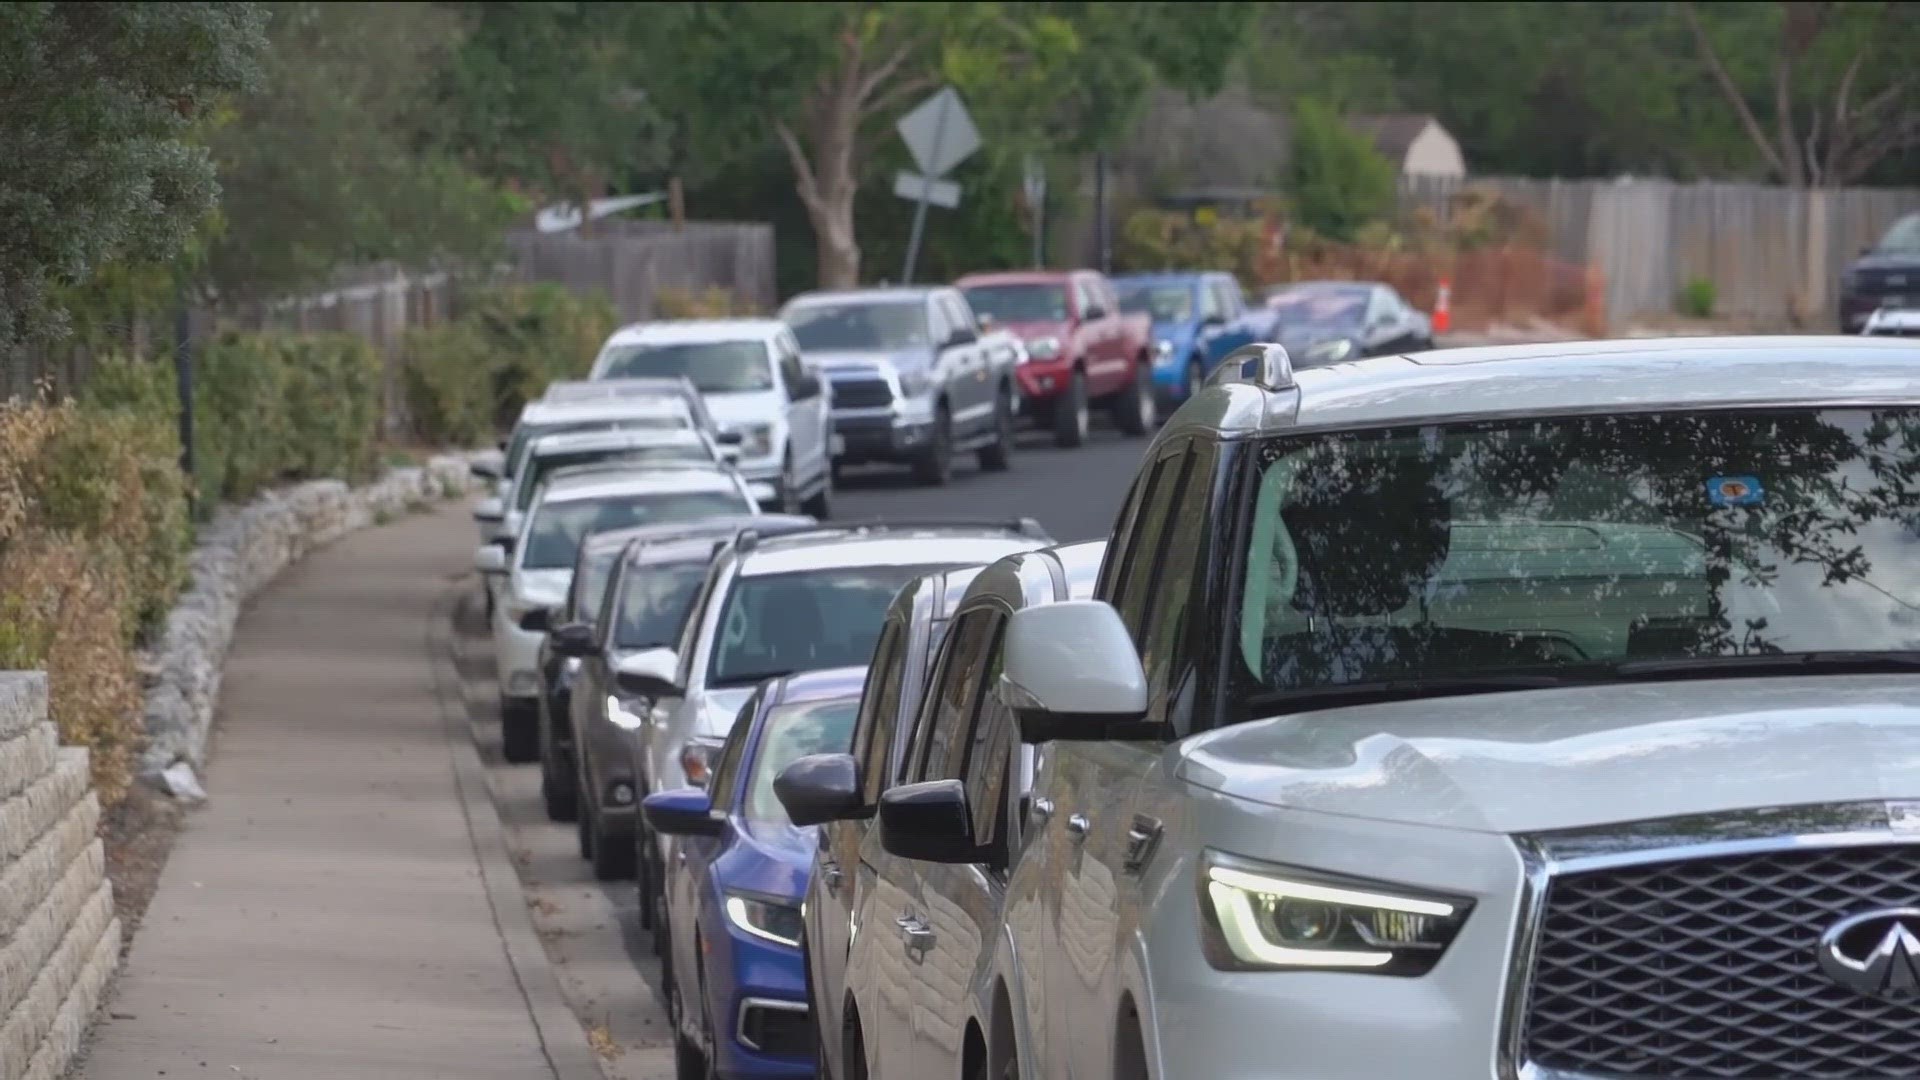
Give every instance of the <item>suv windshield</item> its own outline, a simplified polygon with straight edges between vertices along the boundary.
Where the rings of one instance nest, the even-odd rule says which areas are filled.
[[[1736,657],[1899,653],[1920,648],[1920,410],[1806,409],[1642,414],[1470,423],[1276,440],[1260,447],[1250,553],[1236,613],[1242,691],[1257,702],[1357,684],[1520,674],[1602,680],[1732,666]]]
[[[566,421],[519,425],[512,434],[505,457],[505,474],[511,477],[519,470],[533,442],[538,438],[549,435],[608,430],[686,430],[694,426],[688,416],[652,415],[647,416]]]
[[[1193,303],[1193,291],[1189,286],[1180,284],[1156,284],[1152,285],[1122,285],[1118,287],[1119,303],[1122,311],[1136,314],[1147,313],[1154,322],[1167,323],[1183,323],[1192,319]]]
[[[1875,250],[1885,253],[1920,254],[1920,214],[1910,214],[1899,219],[1891,226],[1878,243]]]
[[[804,755],[849,752],[860,699],[854,697],[779,706],[770,711],[765,722],[744,805],[744,817],[753,822],[790,823],[790,819],[774,790],[774,781],[781,771]]]
[[[698,590],[708,570],[708,563],[703,560],[678,563],[636,565],[629,568],[619,601],[618,623],[614,636],[615,647],[622,650],[671,647],[677,642]]]
[[[528,527],[526,549],[521,565],[525,569],[571,569],[575,563],[580,542],[589,534],[657,524],[697,520],[701,518],[750,512],[750,508],[740,496],[720,491],[678,492],[614,496],[604,499],[581,499],[543,505],[536,509]]]
[[[1069,318],[1066,288],[1062,284],[1035,284],[976,285],[963,291],[975,314],[989,316],[997,323],[1065,322]]]
[[[709,683],[714,686],[754,685],[769,677],[868,663],[889,605],[901,586],[918,576],[944,568],[940,566],[880,566],[825,569],[737,578],[721,616]]]
[[[873,303],[835,305],[823,303],[806,304],[790,310],[785,318],[803,351],[899,351],[925,348],[929,344],[924,301],[916,298]]]
[[[1363,287],[1343,288],[1305,288],[1280,292],[1267,300],[1267,307],[1275,314],[1277,325],[1284,327],[1323,327],[1339,329],[1357,328],[1362,322],[1370,297],[1370,291]]]
[[[634,470],[640,470],[651,464],[697,463],[712,464],[716,459],[705,444],[697,441],[620,449],[596,449],[544,454],[532,460],[526,467],[528,475],[515,485],[515,509],[526,510],[542,482],[556,471],[567,467],[603,463],[631,464]]]
[[[637,344],[612,347],[601,378],[687,376],[702,393],[722,393],[764,391],[774,388],[772,369],[766,345],[757,339],[731,341]]]

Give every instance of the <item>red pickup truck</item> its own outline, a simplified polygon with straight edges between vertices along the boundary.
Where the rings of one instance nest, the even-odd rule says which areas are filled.
[[[1080,446],[1087,438],[1091,408],[1096,404],[1110,409],[1120,430],[1130,436],[1144,436],[1157,425],[1157,408],[1152,379],[1153,343],[1149,315],[1122,313],[1112,286],[1102,274],[1089,270],[1040,270],[974,274],[956,282],[979,317],[1018,336],[1025,344],[1029,359],[1016,368],[1016,380],[1024,400],[1023,412],[1052,430],[1057,446]]]

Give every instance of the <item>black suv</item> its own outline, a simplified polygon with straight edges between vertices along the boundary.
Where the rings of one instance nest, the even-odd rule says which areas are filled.
[[[1842,333],[1860,333],[1872,313],[1880,308],[1907,309],[1920,308],[1920,212],[1902,216],[1887,230],[1878,243],[1862,251],[1861,256],[1842,273],[1839,294],[1839,320]]]

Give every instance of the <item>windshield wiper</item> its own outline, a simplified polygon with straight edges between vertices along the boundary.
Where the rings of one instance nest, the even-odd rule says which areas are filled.
[[[782,678],[795,674],[795,670],[785,669],[738,675],[730,675],[714,680],[713,685],[722,688],[744,686],[756,686],[765,681],[772,679]]]
[[[1593,668],[1571,668],[1563,673],[1525,673],[1401,678],[1284,690],[1275,690],[1252,695],[1246,705],[1256,709],[1280,707],[1308,710],[1405,700],[1559,688],[1586,685],[1605,680]]]
[[[1850,674],[1899,673],[1920,671],[1920,653],[1905,651],[1832,650],[1789,653],[1636,660],[1618,663],[1611,668],[1623,679],[1670,679],[1813,674]]]

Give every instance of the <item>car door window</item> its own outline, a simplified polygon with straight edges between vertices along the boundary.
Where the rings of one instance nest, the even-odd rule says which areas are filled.
[[[1239,314],[1239,306],[1236,302],[1233,290],[1226,281],[1217,280],[1212,283],[1211,290],[1215,294],[1217,306],[1224,317],[1230,319]]]
[[[713,773],[709,787],[710,802],[713,807],[724,811],[730,806],[752,724],[740,722],[742,718],[750,718],[758,708],[762,696],[756,693],[745,702],[730,728]]]
[[[1204,286],[1199,289],[1199,313],[1202,321],[1208,321],[1225,315],[1218,293],[1211,287]]]
[[[1198,443],[1183,464],[1181,481],[1173,488],[1178,494],[1166,523],[1163,539],[1152,561],[1153,577],[1142,586],[1152,599],[1144,620],[1145,633],[1138,636],[1148,685],[1149,719],[1169,720],[1174,698],[1180,688],[1183,657],[1190,656],[1188,615],[1197,586],[1198,572],[1205,554],[1210,513],[1213,448],[1210,443]]]
[[[789,348],[783,343],[775,344],[776,356],[782,381],[786,387],[789,397],[797,397],[799,387],[804,379],[805,369],[798,352]]]
[[[993,628],[991,645],[982,669],[975,713],[969,726],[964,757],[957,775],[965,784],[974,821],[974,835],[978,842],[998,843],[1010,770],[1013,741],[1011,737],[1012,713],[992,690],[1001,675],[1001,623]]]
[[[1139,646],[1145,644],[1141,631],[1147,620],[1154,597],[1152,579],[1158,568],[1162,534],[1172,506],[1182,493],[1188,456],[1184,446],[1167,453],[1157,461],[1131,530],[1123,565],[1118,568],[1112,601]]]
[[[862,694],[860,711],[857,718],[853,744],[865,805],[874,805],[891,778],[886,773],[893,743],[896,715],[901,694],[907,635],[905,623],[890,619],[882,631]]]
[[[926,306],[928,325],[928,341],[936,348],[943,347],[952,332],[947,313],[941,304],[934,300],[929,300]]]
[[[945,313],[950,326],[948,336],[963,330],[977,333],[977,328],[968,317],[966,310],[955,295],[941,297],[939,303]]]
[[[958,618],[942,650],[941,662],[928,686],[928,696],[921,710],[924,738],[916,740],[914,765],[909,776],[914,780],[945,778],[953,767],[957,742],[977,703],[980,678],[996,621],[990,611],[974,611]]]

